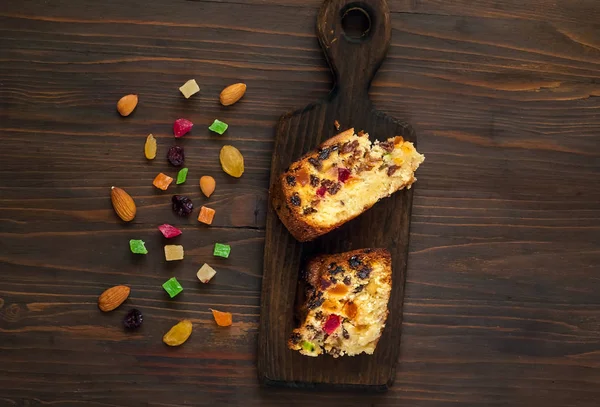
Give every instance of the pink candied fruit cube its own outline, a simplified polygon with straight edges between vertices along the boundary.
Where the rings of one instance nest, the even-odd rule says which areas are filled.
[[[186,119],[182,118],[180,118],[175,121],[173,125],[173,131],[176,138],[180,138],[186,134],[191,130],[193,126],[192,122]]]
[[[168,224],[163,224],[158,227],[158,228],[165,238],[172,238],[178,236],[182,234],[181,230],[175,227]]]
[[[346,168],[338,168],[338,179],[340,182],[344,182],[350,178],[351,172]]]
[[[324,186],[321,186],[318,190],[317,188],[316,194],[320,197],[324,197],[327,190]]]
[[[330,335],[340,326],[341,322],[341,320],[339,316],[334,314],[330,314],[323,326],[323,330],[329,335]]]

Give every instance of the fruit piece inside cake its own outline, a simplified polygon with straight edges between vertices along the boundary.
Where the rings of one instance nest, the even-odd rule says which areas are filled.
[[[354,129],[349,129],[326,141],[318,148],[292,164],[273,185],[272,193],[273,205],[280,219],[295,238],[300,241],[310,241],[338,227],[361,214],[372,206],[379,200],[403,188],[409,188],[416,180],[414,173],[424,160],[424,156],[418,153],[413,144],[398,136],[383,142],[371,142],[367,133],[354,134]]]
[[[301,325],[293,331],[288,342],[288,347],[308,356],[317,356],[324,353],[337,357],[346,355],[351,356],[363,353],[372,354],[383,331],[388,313],[388,304],[392,283],[391,255],[386,249],[361,249],[339,254],[318,256],[308,263],[302,281],[305,285],[305,298],[298,307]]]

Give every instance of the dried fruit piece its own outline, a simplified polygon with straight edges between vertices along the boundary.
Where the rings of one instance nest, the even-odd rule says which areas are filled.
[[[301,345],[303,349],[310,352],[314,352],[315,348],[315,344],[311,342],[304,340]]]
[[[182,118],[180,118],[175,121],[173,125],[173,131],[176,138],[180,138],[186,134],[191,130],[193,126],[192,122],[186,119]]]
[[[200,91],[200,89],[195,79],[190,79],[183,85],[179,88],[180,91],[184,96],[187,99],[193,95]]]
[[[193,210],[193,205],[192,201],[188,197],[181,195],[174,195],[172,198],[172,210],[180,216],[188,216]]]
[[[186,181],[188,172],[188,168],[183,168],[178,172],[176,184],[182,184]]]
[[[167,158],[171,165],[178,167],[183,165],[185,158],[184,150],[182,147],[178,146],[173,146],[168,150],[167,157]]]
[[[228,312],[222,312],[217,310],[211,309],[214,319],[218,326],[222,326],[223,327],[232,325],[232,314]]]
[[[242,155],[238,149],[230,145],[224,145],[221,150],[219,157],[223,171],[229,175],[237,178],[241,177],[244,171],[244,160]]]
[[[153,181],[153,185],[159,189],[163,190],[167,190],[167,189],[172,182],[174,178],[167,176],[167,175],[163,173],[159,173],[155,178]]]
[[[209,176],[202,176],[200,179],[200,186],[201,190],[206,197],[210,197],[214,191],[216,187],[216,182],[213,177]]]
[[[131,239],[129,242],[131,252],[135,254],[147,254],[148,252],[145,246],[145,242],[141,240]]]
[[[235,103],[242,98],[245,93],[247,88],[246,84],[242,83],[238,83],[227,86],[229,87],[224,88],[220,95],[220,101],[223,106],[227,106],[231,105]]]
[[[202,206],[198,217],[198,221],[209,225],[212,224],[213,218],[214,220],[215,210],[204,206]]]
[[[213,254],[215,256],[226,258],[228,258],[230,254],[231,248],[229,245],[227,245],[219,243],[215,243]]]
[[[126,192],[122,189],[117,187],[111,186],[111,201],[114,209],[117,215],[124,221],[128,222],[134,219],[136,212],[136,206],[134,201],[132,197]]]
[[[338,181],[343,182],[344,182],[350,178],[351,172],[346,168],[338,168]]]
[[[170,298],[173,298],[181,292],[183,291],[183,288],[174,276],[164,283],[163,284],[162,286],[167,293],[169,294]]]
[[[177,324],[172,327],[163,337],[163,341],[166,345],[171,346],[178,346],[184,343],[190,336],[192,332],[192,325],[191,321],[187,320],[182,320]]]
[[[131,330],[136,329],[140,327],[143,321],[143,316],[141,312],[137,309],[131,309],[125,316],[123,322],[125,328]]]
[[[212,267],[205,263],[198,271],[197,274],[198,279],[203,283],[208,283],[216,274],[216,272]]]
[[[144,153],[146,158],[150,160],[152,160],[156,157],[157,147],[157,142],[153,135],[150,133],[147,137],[144,148]]]
[[[221,135],[227,130],[228,126],[228,124],[217,119],[216,118],[209,128],[209,130],[210,130],[217,133]]]
[[[334,125],[335,129],[339,131],[341,127],[341,126],[338,120],[334,120]]]
[[[138,96],[133,94],[123,96],[118,102],[117,105],[117,109],[120,115],[125,117],[130,115],[136,107],[138,103]]]
[[[184,250],[183,246],[179,245],[165,245],[164,248],[165,257],[166,261],[171,261],[180,260],[184,259]]]
[[[105,312],[111,311],[115,309],[123,303],[128,297],[130,293],[130,287],[122,285],[118,285],[110,288],[106,290],[99,296],[98,301],[98,305],[101,310]]]
[[[172,238],[178,236],[182,234],[181,230],[175,227],[168,224],[165,224],[158,226],[158,228],[165,238]]]

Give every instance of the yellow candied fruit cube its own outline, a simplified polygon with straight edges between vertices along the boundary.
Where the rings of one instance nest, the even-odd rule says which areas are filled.
[[[410,143],[406,142],[402,144],[401,148],[403,152],[408,153],[412,153],[414,149],[412,143]]]
[[[397,157],[393,159],[394,164],[401,166],[404,162],[404,159],[399,157]]]
[[[183,246],[179,245],[165,245],[164,248],[165,257],[166,261],[169,261],[180,260],[184,259],[184,251]]]

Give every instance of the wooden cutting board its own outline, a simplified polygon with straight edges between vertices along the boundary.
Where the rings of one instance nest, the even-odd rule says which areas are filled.
[[[365,213],[336,230],[309,243],[298,243],[280,221],[269,202],[266,230],[258,355],[258,373],[262,384],[301,387],[331,386],[385,390],[393,383],[400,347],[402,312],[412,200],[412,190],[405,190],[382,200]],[[370,84],[390,45],[391,31],[389,10],[384,0],[324,0],[317,19],[317,34],[336,81],[333,90],[325,99],[282,117],[277,127],[271,171],[271,184],[284,169],[301,156],[338,132],[334,126],[336,119],[341,125],[343,130],[351,127],[368,132],[371,138],[382,140],[398,135],[415,142],[415,134],[410,126],[375,109],[368,96]],[[389,305],[389,316],[385,330],[374,354],[336,358],[326,355],[315,358],[308,357],[287,349],[286,342],[296,323],[293,315],[299,272],[306,259],[318,254],[339,252],[368,247],[385,247],[393,254],[393,288]],[[357,23],[369,28],[366,33],[350,36]]]

